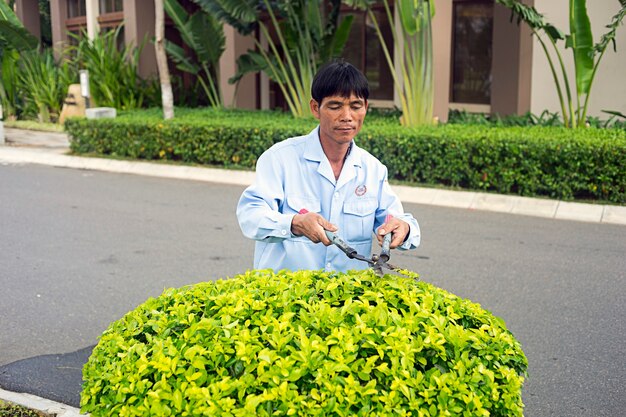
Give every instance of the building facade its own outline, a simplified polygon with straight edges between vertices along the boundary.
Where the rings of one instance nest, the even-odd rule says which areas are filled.
[[[434,116],[445,122],[451,109],[504,115],[561,111],[549,66],[543,51],[526,25],[512,21],[510,11],[492,0],[435,0],[436,12],[433,22],[433,38],[435,91]],[[137,44],[154,36],[154,2],[147,0],[50,0],[53,45],[59,46],[72,41],[71,33],[78,34],[84,27],[90,37],[103,30],[109,30],[123,23],[120,42]],[[343,58],[356,65],[369,77],[372,91],[371,104],[380,107],[399,107],[399,102],[377,37],[365,13],[344,9],[343,14],[354,14],[352,31]],[[254,47],[254,39],[239,35],[234,28],[225,25],[226,49],[220,61],[221,87],[226,104],[242,108],[267,109],[281,106],[280,93],[263,74],[245,76],[238,89],[226,81],[235,74],[237,57]],[[601,110],[612,110],[626,113],[626,83],[624,77],[626,65],[626,29],[617,30],[617,53],[607,50],[595,80],[590,101],[589,115],[608,118]],[[525,0],[526,4],[533,6],[559,28],[568,31],[568,0]],[[619,8],[619,2],[606,0],[594,1],[589,13],[594,34],[597,38],[606,31],[605,27]],[[16,12],[29,30],[36,36],[40,33],[37,0],[16,0]],[[154,76],[157,68],[154,50],[149,44],[143,50],[139,66],[141,76]],[[562,53],[569,66],[569,73],[574,75],[571,51],[562,49]],[[387,45],[391,46],[391,27],[383,25],[383,33],[389,33]],[[193,7],[190,0],[182,0],[186,7]]]

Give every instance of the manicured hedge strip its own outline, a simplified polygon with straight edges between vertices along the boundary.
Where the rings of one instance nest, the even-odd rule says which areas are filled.
[[[626,131],[617,129],[586,129],[572,130],[556,127],[492,127],[464,125],[445,125],[408,129],[382,118],[369,118],[357,140],[358,144],[378,157],[389,169],[390,178],[412,183],[437,184],[526,196],[545,196],[564,199],[600,199],[622,204],[626,203]],[[70,147],[74,152],[153,160],[170,160],[232,167],[253,168],[259,155],[271,145],[288,137],[306,134],[317,125],[314,119],[296,120],[279,113],[235,111],[179,111],[175,120],[164,122],[156,110],[123,115],[116,119],[94,121],[81,119],[68,120],[65,127],[72,138]]]

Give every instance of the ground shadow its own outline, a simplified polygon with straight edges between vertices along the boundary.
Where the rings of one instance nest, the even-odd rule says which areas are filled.
[[[87,361],[95,345],[71,353],[44,355],[17,361],[0,367],[0,387],[9,391],[23,393],[28,393],[75,407],[79,407],[82,384],[82,367]]]

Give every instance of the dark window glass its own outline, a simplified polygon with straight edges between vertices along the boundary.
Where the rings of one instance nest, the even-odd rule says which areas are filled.
[[[86,16],[86,4],[85,0],[69,0],[68,3],[68,17],[70,18],[77,17]]]
[[[100,14],[104,14],[123,11],[123,0],[100,0]]]
[[[491,92],[492,38],[493,24],[493,2],[468,1],[454,2],[453,41],[452,102],[463,103],[490,104]]]
[[[370,99],[385,100],[393,100],[393,81],[385,55],[374,26],[365,13],[359,12],[351,12],[354,18],[349,38],[344,48],[342,56],[345,60],[351,63],[361,70],[367,76],[370,89]],[[393,57],[393,40],[390,26],[384,9],[375,9],[374,13],[390,53]]]

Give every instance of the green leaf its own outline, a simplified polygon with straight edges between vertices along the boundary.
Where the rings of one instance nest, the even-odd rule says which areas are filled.
[[[2,39],[11,47],[20,51],[24,51],[36,48],[39,43],[38,39],[28,32],[24,27],[13,11],[5,1],[0,1],[0,39]]]
[[[341,21],[334,32],[334,33],[328,35],[324,42],[324,47],[320,53],[321,62],[326,62],[336,57],[341,56],[345,45],[349,37],[352,25],[354,19],[354,15],[346,15]]]
[[[416,8],[414,0],[399,0],[395,3],[398,7],[398,11],[403,28],[406,33],[410,36],[414,35],[418,31],[416,16]]]
[[[190,57],[186,55],[184,49],[170,41],[165,41],[164,45],[167,53],[176,63],[178,68],[183,71],[193,74],[199,74],[200,68]]]
[[[553,25],[548,23],[543,26],[544,31],[553,42],[557,42],[555,41],[560,40],[566,39],[565,33]]]
[[[239,81],[244,75],[261,71],[265,71],[271,80],[278,82],[284,82],[285,79],[282,73],[273,71],[270,65],[270,61],[274,66],[275,69],[278,65],[276,59],[272,57],[269,61],[266,58],[256,51],[249,50],[246,54],[240,56],[237,60],[237,71],[235,75],[229,79],[229,83],[233,84]]]
[[[187,25],[189,18],[187,11],[179,4],[179,0],[166,0],[164,3],[164,7],[167,14],[172,20],[181,35],[184,42],[193,49],[196,50],[196,45],[193,33],[189,29]]]
[[[228,24],[234,27],[241,33],[245,35],[251,33],[256,27],[259,20],[260,6],[262,2],[255,0],[192,0],[204,10],[219,20]]]
[[[196,12],[190,19],[188,26],[194,40],[195,50],[198,57],[201,62],[210,64],[213,67],[218,67],[220,58],[225,50],[225,36],[222,24],[210,15],[203,12]]]
[[[570,38],[567,47],[572,47],[574,56],[577,90],[579,95],[584,94],[588,94],[593,73],[594,63],[593,37],[592,33],[590,20],[586,8],[586,0],[570,0]]]

